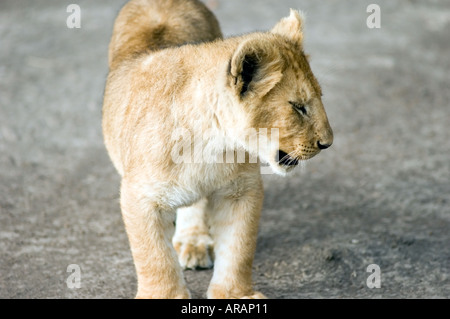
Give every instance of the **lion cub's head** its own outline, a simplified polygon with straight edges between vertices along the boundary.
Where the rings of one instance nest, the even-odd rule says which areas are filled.
[[[298,164],[300,160],[307,160],[332,145],[333,139],[333,133],[328,121],[321,99],[322,94],[320,85],[312,73],[308,60],[303,50],[303,19],[299,12],[291,9],[291,13],[289,17],[282,19],[269,33],[258,33],[243,39],[231,59],[228,73],[227,86],[231,89],[235,106],[238,110],[233,129],[238,132],[242,132],[249,128],[268,128],[269,135],[273,128],[277,129],[279,135],[277,139],[280,143],[269,143],[265,145],[258,145],[257,149],[243,139],[242,143],[250,152],[258,154],[261,159],[269,163],[274,171],[282,175]]]

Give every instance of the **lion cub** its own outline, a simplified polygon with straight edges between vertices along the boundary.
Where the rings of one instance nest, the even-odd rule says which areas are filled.
[[[311,70],[302,48],[303,26],[301,14],[294,10],[269,32],[248,34],[223,40],[217,19],[199,0],[132,0],[123,7],[115,23],[109,54],[110,71],[106,85],[103,110],[103,133],[108,152],[121,177],[120,205],[137,273],[138,285],[136,298],[189,298],[190,294],[183,277],[182,268],[211,267],[214,259],[214,272],[207,294],[208,298],[265,298],[262,293],[254,291],[252,285],[252,265],[263,198],[263,190],[259,160],[266,161],[275,172],[284,175],[302,160],[309,159],[332,144],[333,136],[321,99],[321,89]],[[253,143],[264,135],[268,143]]]

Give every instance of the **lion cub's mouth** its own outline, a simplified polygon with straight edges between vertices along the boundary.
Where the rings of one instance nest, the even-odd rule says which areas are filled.
[[[299,164],[299,159],[295,158],[292,157],[285,152],[279,149],[276,160],[280,165],[289,166],[295,166]]]

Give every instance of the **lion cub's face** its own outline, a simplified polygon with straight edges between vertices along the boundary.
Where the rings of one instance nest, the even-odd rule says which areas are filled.
[[[252,128],[268,128],[268,135],[278,133],[275,144],[273,138],[267,137],[271,142],[266,145],[258,145],[258,150],[252,150],[249,144],[249,151],[257,152],[264,161],[268,162],[276,173],[284,174],[298,164],[300,160],[307,160],[332,145],[333,135],[321,98],[322,94],[321,89],[310,68],[309,63],[302,49],[302,20],[299,12],[292,10],[290,17],[282,19],[269,34],[260,35],[242,43],[233,56],[230,67],[231,85],[239,97],[239,103],[248,121],[245,125]]]

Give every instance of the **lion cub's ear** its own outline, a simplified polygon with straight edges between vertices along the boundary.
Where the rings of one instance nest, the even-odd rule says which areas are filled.
[[[290,9],[290,16],[282,19],[272,30],[272,33],[281,35],[302,46],[303,38],[303,34],[304,16],[303,12],[294,9]]]
[[[263,38],[258,37],[243,42],[239,46],[231,58],[229,71],[231,78],[232,85],[241,99],[249,97],[257,97],[262,98],[282,79],[282,60],[279,52],[275,44],[268,40]]]

